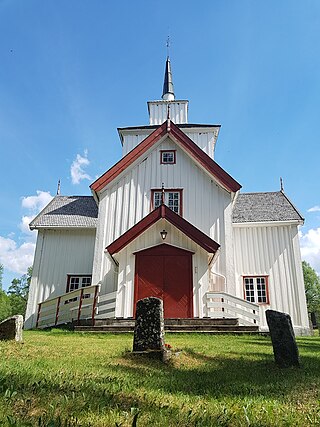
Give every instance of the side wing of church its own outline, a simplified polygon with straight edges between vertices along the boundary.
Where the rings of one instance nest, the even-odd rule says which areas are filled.
[[[241,325],[258,325],[261,331],[267,329],[264,311],[269,308],[290,313],[297,334],[307,334],[309,330],[297,227],[303,223],[303,218],[282,191],[267,193],[240,193],[241,185],[214,161],[214,150],[220,125],[188,124],[188,100],[175,100],[169,58],[167,58],[162,100],[148,102],[149,125],[117,129],[123,148],[123,158],[90,185],[92,196],[56,196],[32,222],[29,228],[39,230],[25,324],[26,328],[57,324],[70,318],[70,312],[73,320],[118,318],[129,319],[134,317],[136,302],[143,297],[154,296],[163,299],[165,319],[212,318],[238,318]]]

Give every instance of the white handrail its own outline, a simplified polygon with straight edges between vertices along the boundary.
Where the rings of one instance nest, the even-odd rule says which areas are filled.
[[[206,292],[206,299],[207,315],[212,318],[217,317],[221,318],[222,317],[226,318],[231,317],[239,319],[239,324],[250,325],[258,325],[260,317],[259,316],[259,305],[242,299],[224,292]]]
[[[38,328],[43,328],[53,326],[64,323],[68,323],[76,320],[79,324],[80,319],[91,319],[94,325],[99,289],[100,285],[91,285],[61,295],[53,298],[50,298],[38,304],[38,310],[36,326]]]

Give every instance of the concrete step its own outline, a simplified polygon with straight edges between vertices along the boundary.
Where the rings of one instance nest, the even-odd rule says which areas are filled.
[[[209,326],[216,325],[230,325],[237,326],[239,323],[237,318],[197,318],[183,319],[179,318],[173,319],[164,319],[165,326],[184,325],[188,326],[191,325],[205,325]],[[95,322],[95,326],[106,326],[119,325],[131,327],[135,324],[135,319],[108,319],[97,319]],[[81,326],[90,326],[90,323],[85,321],[81,321]]]
[[[261,334],[257,328],[244,330],[242,329],[235,329],[223,330],[183,330],[184,329],[178,330],[166,330],[165,333],[168,334],[172,333],[179,334],[184,334],[193,333],[202,334],[219,335],[228,334],[233,335],[252,334],[254,335]],[[93,333],[109,333],[114,334],[133,333],[133,330],[124,330],[113,328],[115,329],[99,330],[101,329],[96,330],[95,328],[74,327],[76,332]]]
[[[179,318],[175,319],[174,318],[170,319],[165,319],[165,326],[172,326],[176,325],[178,326],[182,325],[187,326],[191,325],[192,326],[201,325],[201,326],[205,325],[209,326],[220,325],[231,325],[236,326],[240,323],[239,322],[237,318],[197,318],[183,319]]]
[[[202,325],[198,324],[200,325],[171,325],[165,326],[165,331],[171,331],[175,332],[184,331],[196,332],[200,331],[204,332],[211,331],[227,331],[225,332],[237,330],[240,331],[257,331],[259,327],[255,326],[249,326],[221,325]]]
[[[239,320],[236,318],[201,318],[183,319],[178,318],[174,319],[165,319],[165,332],[186,333],[198,332],[205,333],[253,333],[258,332],[258,327],[253,325],[251,326],[239,326]],[[97,319],[94,326],[90,326],[90,322],[82,321],[80,325],[75,325],[74,331],[104,333],[119,333],[132,332],[134,331],[135,321],[134,319],[121,319],[108,318],[104,319]]]

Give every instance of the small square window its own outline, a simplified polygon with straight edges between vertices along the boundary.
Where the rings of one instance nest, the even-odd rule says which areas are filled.
[[[160,163],[163,164],[175,164],[176,162],[176,151],[174,150],[161,150],[160,152],[161,156],[161,159]]]

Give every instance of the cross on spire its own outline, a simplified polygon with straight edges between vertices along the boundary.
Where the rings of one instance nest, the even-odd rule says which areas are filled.
[[[173,82],[172,78],[171,65],[169,55],[170,41],[170,37],[168,36],[166,44],[167,50],[167,58],[166,63],[164,80],[163,89],[162,99],[166,101],[172,101],[175,99]]]
[[[164,205],[165,203],[165,194],[164,183],[162,183],[161,194],[161,205]]]
[[[170,37],[168,34],[166,43],[167,51],[167,58],[169,58],[170,54]]]

